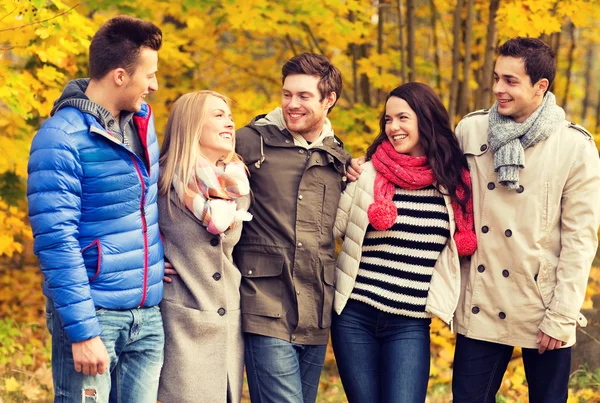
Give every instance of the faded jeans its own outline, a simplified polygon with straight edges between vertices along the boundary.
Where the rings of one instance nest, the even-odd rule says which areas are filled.
[[[245,333],[245,362],[251,403],[314,403],[316,400],[321,370],[323,366],[326,352],[327,345],[302,345],[296,344],[272,337]]]
[[[47,326],[52,336],[52,368],[56,403],[78,402],[153,403],[157,401],[158,382],[163,362],[164,334],[161,313],[159,307],[141,308],[120,311],[97,308],[96,313],[102,329],[101,338],[107,350],[110,360],[109,370],[102,375],[91,376],[75,371],[72,353],[72,344],[68,341],[59,317],[55,312],[52,301],[48,299],[46,303]],[[86,396],[86,390],[92,390],[94,396]]]

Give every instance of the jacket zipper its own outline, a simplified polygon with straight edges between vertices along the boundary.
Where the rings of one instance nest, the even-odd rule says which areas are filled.
[[[134,164],[140,180],[142,188],[142,192],[140,202],[140,206],[142,225],[142,231],[144,239],[144,271],[143,292],[141,301],[138,308],[143,306],[145,302],[147,294],[148,268],[148,245],[147,224],[144,205],[145,205],[145,186],[143,176],[140,169],[138,164],[134,156],[130,154],[130,156]]]

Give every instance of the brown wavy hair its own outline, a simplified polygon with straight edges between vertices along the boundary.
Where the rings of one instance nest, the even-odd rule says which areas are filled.
[[[429,162],[438,190],[456,200],[466,213],[466,203],[471,196],[471,188],[464,182],[462,173],[463,169],[468,169],[468,164],[451,127],[448,113],[441,100],[433,90],[425,84],[417,82],[409,82],[394,89],[387,95],[380,121],[380,132],[368,149],[366,154],[367,160],[371,160],[377,148],[387,137],[385,130],[386,123],[385,118],[385,106],[391,97],[397,97],[405,100],[417,116],[419,138]],[[457,194],[457,187],[462,187],[465,191],[463,199],[459,198]]]

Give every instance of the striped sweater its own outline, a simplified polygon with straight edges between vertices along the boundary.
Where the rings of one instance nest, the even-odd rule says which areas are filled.
[[[398,216],[393,226],[386,231],[377,231],[369,223],[362,248],[362,254],[356,282],[349,298],[364,302],[384,312],[419,318],[432,317],[425,310],[429,286],[437,258],[445,246],[450,235],[448,212],[441,193],[433,186],[418,190],[407,190],[397,187],[393,199],[398,211]]]

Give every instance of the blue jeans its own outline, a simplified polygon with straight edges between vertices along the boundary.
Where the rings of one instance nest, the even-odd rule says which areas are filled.
[[[496,343],[472,339],[459,334],[457,338],[454,360],[452,390],[454,403],[494,403],[496,394],[500,387],[505,372],[512,355],[513,347]],[[529,390],[529,403],[563,403],[567,401],[571,358],[571,347],[544,352],[540,355],[536,349],[522,349],[525,372]]]
[[[110,360],[109,370],[102,375],[91,376],[75,371],[72,353],[72,345],[67,338],[58,315],[54,309],[52,301],[48,299],[46,303],[47,326],[52,336],[52,367],[55,397],[54,403],[81,402],[155,403],[157,399],[158,383],[163,360],[164,336],[161,313],[159,307],[143,308],[118,311],[99,308],[96,313],[102,329],[101,338],[107,350]],[[95,396],[86,396],[85,390],[95,390]]]
[[[423,403],[426,397],[430,365],[430,319],[418,319],[383,312],[362,302],[349,300],[341,315],[334,314],[331,331],[332,343],[339,372],[349,403],[364,403],[368,402],[379,403]]]
[[[303,345],[295,344],[279,339],[271,337],[245,333],[245,362],[251,403],[314,403],[316,400],[321,370],[323,366],[326,350],[326,345]]]

